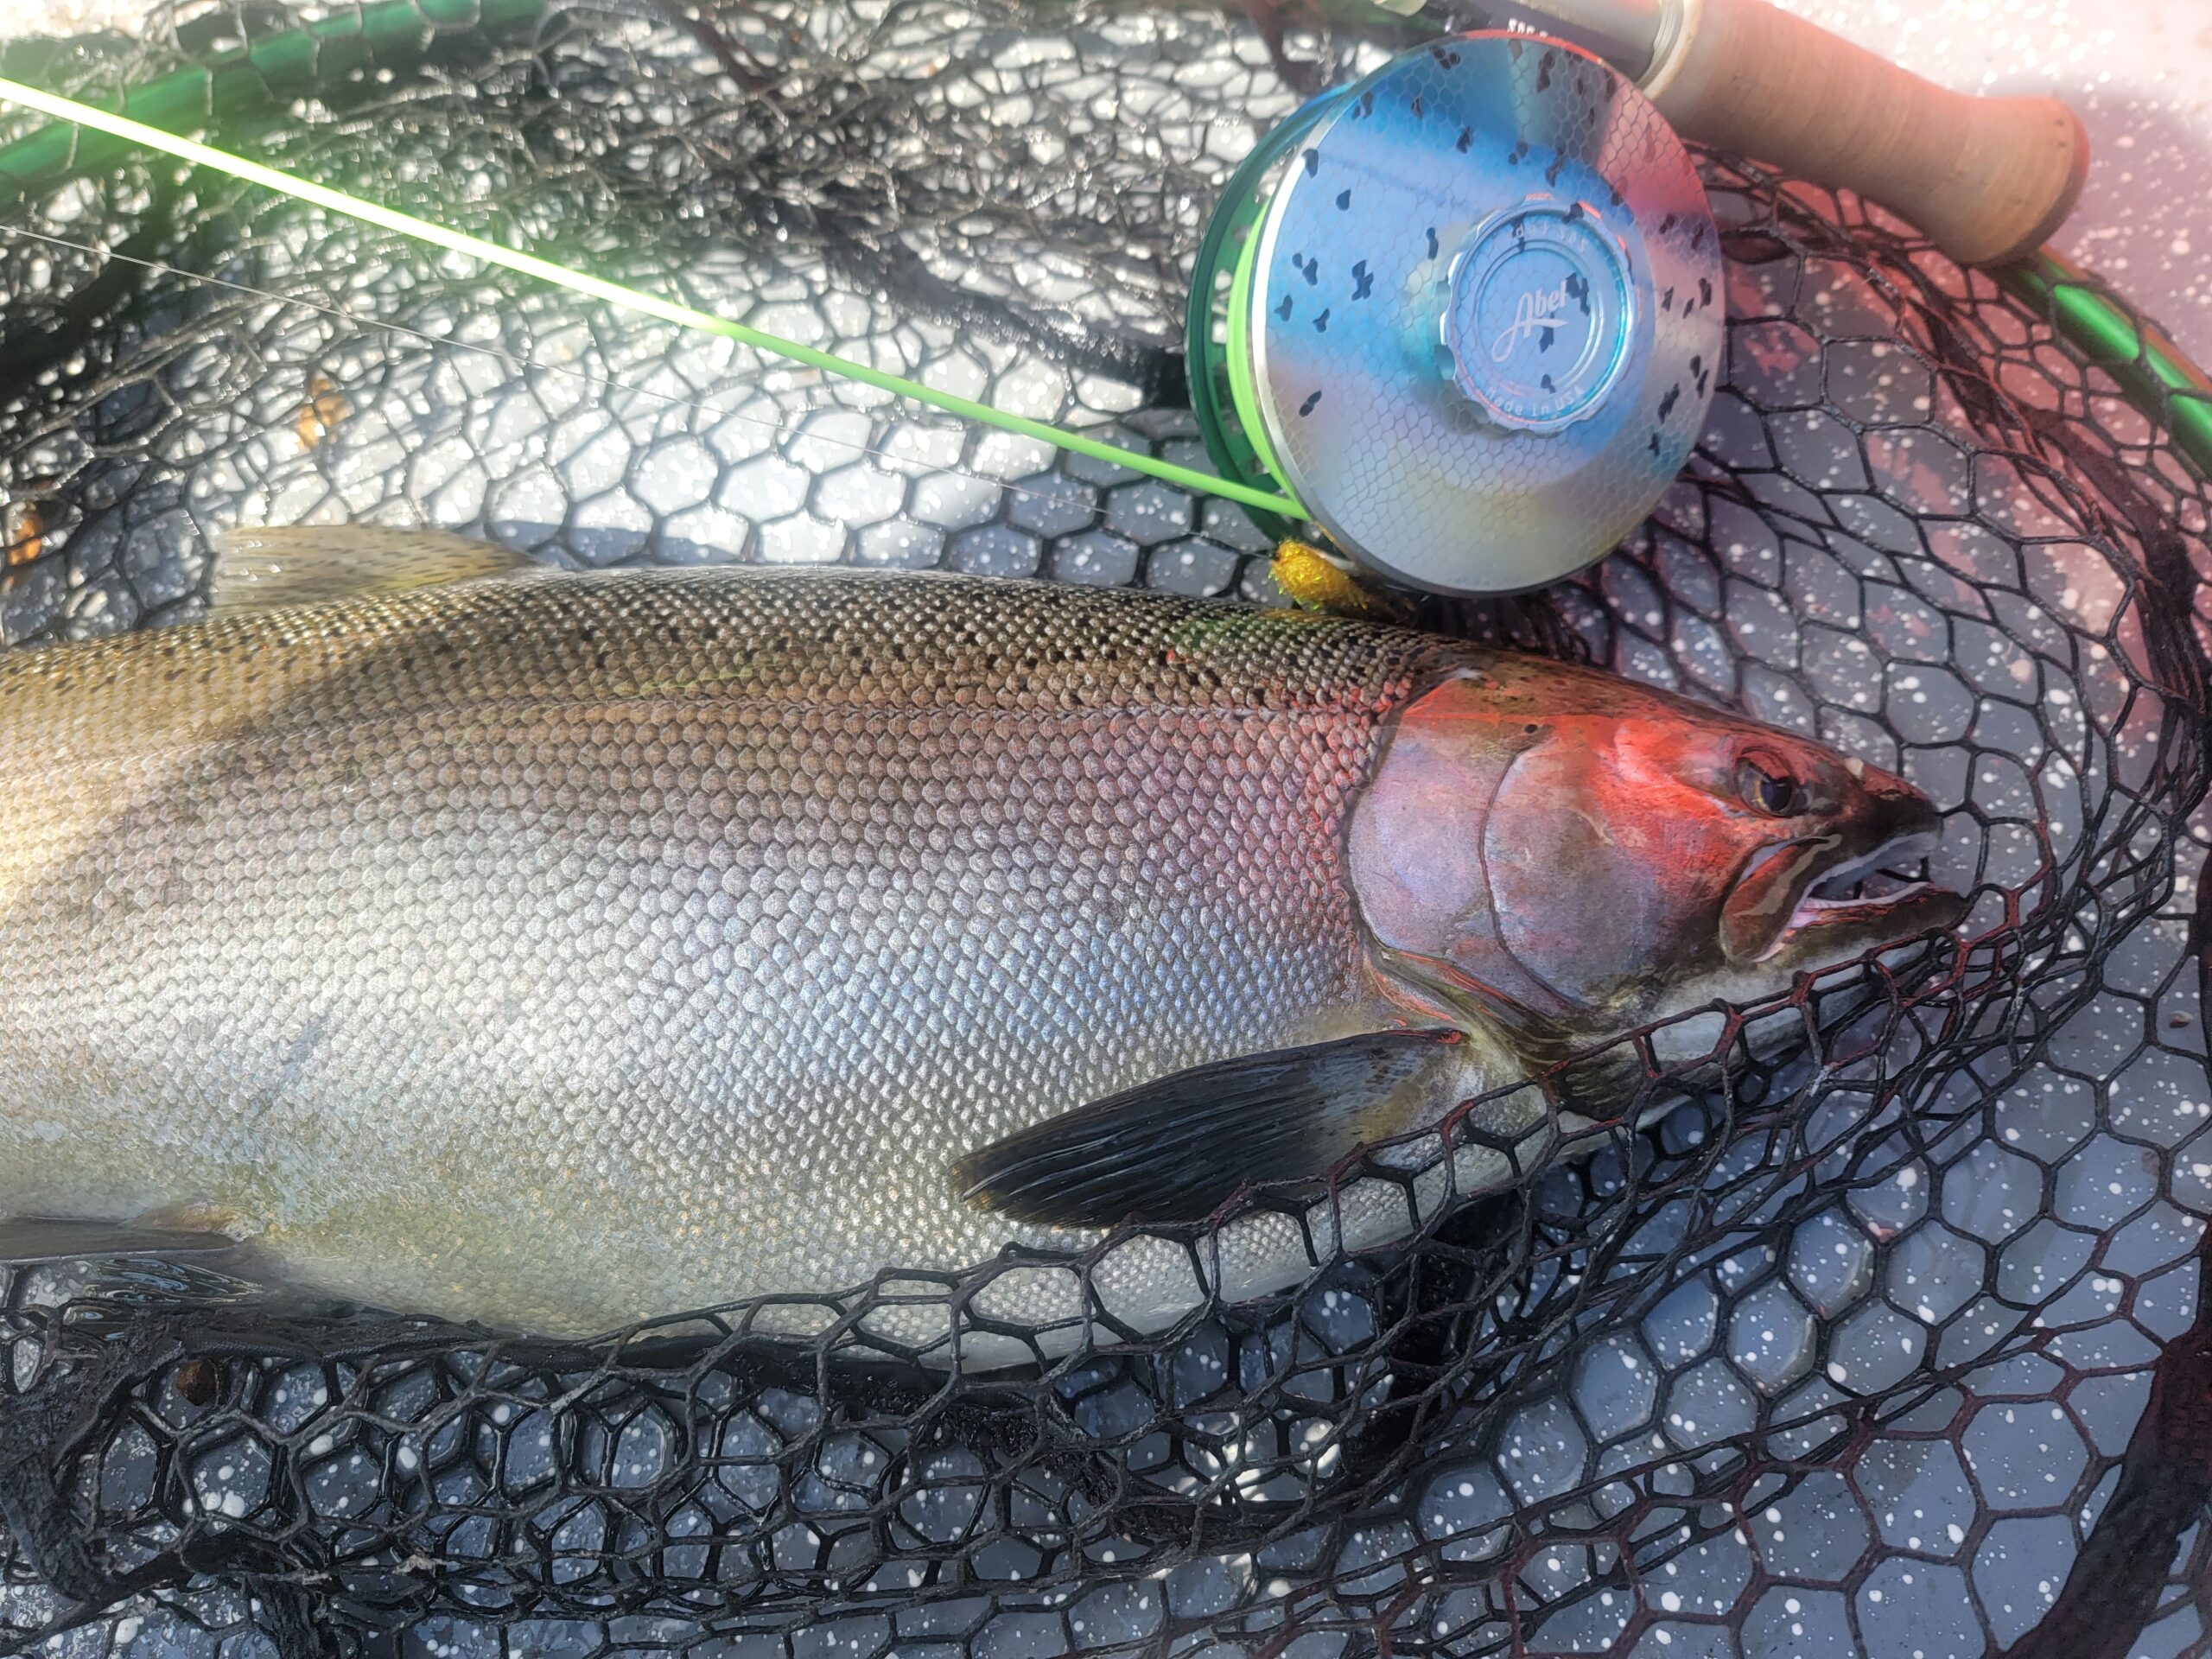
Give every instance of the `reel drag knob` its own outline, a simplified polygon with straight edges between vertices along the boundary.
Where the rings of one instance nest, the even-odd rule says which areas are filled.
[[[1592,227],[1579,203],[1568,207],[1529,203],[1492,216],[1456,255],[1444,290],[1442,335],[1458,387],[1499,429],[1552,435],[1601,411],[1628,364],[1638,308],[1635,285],[1614,243]]]
[[[1395,581],[1450,594],[1526,590],[1569,575],[1605,554],[1647,515],[1686,461],[1709,409],[1726,333],[1718,231],[1688,151],[1631,83],[1580,49],[1525,34],[1458,36],[1413,51],[1302,111],[1264,142],[1231,184],[1202,249],[1192,318],[1193,403],[1217,465],[1230,475],[1286,489],[1344,550]]]

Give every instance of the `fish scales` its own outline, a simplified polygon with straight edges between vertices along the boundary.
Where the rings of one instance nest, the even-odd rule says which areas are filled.
[[[258,614],[0,658],[0,1215],[177,1213],[255,1237],[310,1283],[376,1303],[569,1332],[768,1291],[836,1289],[890,1266],[957,1268],[1046,1233],[947,1201],[948,1168],[962,1150],[1182,1067],[1388,1027],[1342,866],[1346,820],[1393,712],[1446,673],[1486,660],[1477,648],[1324,618],[1147,595],[877,574],[717,571],[487,582]]]

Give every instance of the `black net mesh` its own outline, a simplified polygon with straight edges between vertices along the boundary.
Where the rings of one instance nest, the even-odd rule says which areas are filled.
[[[2205,490],[2169,436],[2035,314],[1875,213],[1708,157],[1731,265],[1727,370],[1699,454],[1646,530],[1582,580],[1513,603],[1427,607],[1428,623],[1597,662],[1796,728],[1917,781],[1948,814],[1939,871],[1975,902],[1962,938],[1906,969],[1832,976],[1793,999],[1804,1040],[1760,1058],[1726,1026],[1711,1065],[1646,1085],[1689,1103],[1498,1195],[1428,1205],[1412,1241],[1339,1258],[1316,1233],[1312,1280],[1272,1301],[1205,1310],[1166,1339],[1112,1328],[985,1373],[951,1371],[899,1333],[1023,1262],[840,1287],[565,1347],[327,1310],[171,1262],[67,1262],[0,1276],[0,1649],[93,1654],[728,1652],[787,1659],[1011,1659],[1079,1652],[2061,1655],[2206,1652],[2212,1331],[2198,1313],[2212,1145],[2195,922],[2207,760]],[[35,192],[0,245],[0,493],[9,514],[0,639],[89,637],[194,615],[221,528],[335,518],[474,530],[575,563],[842,560],[1274,598],[1262,540],[1235,508],[1022,440],[969,429],[727,346],[582,308],[236,186],[136,162]],[[1400,38],[1323,18],[1010,0],[733,4],[700,37],[680,21],[572,12],[537,43],[448,29],[423,63],[365,68],[229,121],[231,141],[302,172],[1005,405],[1202,464],[1173,350],[1192,250],[1224,174],[1305,87],[1374,63]],[[145,44],[17,49],[4,65],[100,93],[298,20],[264,5],[158,16]]]

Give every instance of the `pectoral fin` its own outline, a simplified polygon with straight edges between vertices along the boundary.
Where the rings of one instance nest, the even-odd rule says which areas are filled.
[[[1542,1013],[1433,958],[1395,950],[1384,957],[1395,973],[1420,991],[1450,1004],[1472,1005],[1478,1023],[1503,1035],[1523,1077],[1550,1076],[1553,1086],[1568,1101],[1596,1118],[1616,1116],[1649,1087],[1649,1073],[1637,1046],[1619,1040],[1592,1053],[1593,1036],[1557,1015]]]
[[[1080,1227],[1200,1220],[1246,1185],[1320,1176],[1361,1145],[1414,1130],[1453,1105],[1461,1093],[1460,1033],[1446,1028],[1380,1033],[1202,1065],[1076,1109],[963,1156],[952,1172],[963,1199],[1034,1224]]]
[[[519,573],[541,567],[513,550],[444,532],[342,525],[304,525],[234,529],[219,539],[210,601],[210,615],[226,615],[376,594]]]

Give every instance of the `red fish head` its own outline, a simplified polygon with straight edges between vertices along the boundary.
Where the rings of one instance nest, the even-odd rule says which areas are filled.
[[[1936,849],[1941,818],[1930,800],[1901,779],[1802,738],[1607,676],[1528,660],[1445,683],[1406,709],[1351,826],[1352,879],[1370,926],[1385,951],[1487,995],[1579,1024],[1622,1027],[1719,997],[1742,1001],[1786,990],[1796,973],[1832,966],[1957,921],[1964,901],[1919,878],[1920,862]]]

